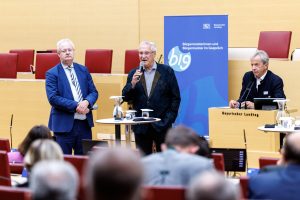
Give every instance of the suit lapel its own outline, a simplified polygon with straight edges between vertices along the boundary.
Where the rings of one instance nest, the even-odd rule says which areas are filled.
[[[145,95],[148,96],[147,91],[146,83],[144,74],[143,73],[140,80],[144,90]]]
[[[74,68],[77,78],[81,91],[83,97],[83,99],[85,95],[84,95],[85,93],[83,85],[84,85],[84,81],[83,78],[82,73],[79,67],[76,63],[73,63]]]
[[[63,80],[63,85],[66,89],[66,90],[70,91],[68,93],[69,98],[72,98],[74,101],[74,99],[71,88],[70,84],[64,69],[62,65],[60,64],[58,67],[58,77],[61,77],[62,82]]]
[[[152,95],[154,90],[161,75],[160,74],[157,69],[155,72],[155,75],[153,80],[151,89],[149,97],[151,97],[151,95]]]

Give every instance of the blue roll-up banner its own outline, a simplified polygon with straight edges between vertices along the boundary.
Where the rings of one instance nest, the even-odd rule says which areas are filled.
[[[177,119],[175,124],[184,124],[196,130],[199,135],[208,135],[208,107],[228,106],[228,15],[202,15],[200,16],[165,16],[164,21],[164,62],[172,67],[175,71],[181,93],[181,103]]]

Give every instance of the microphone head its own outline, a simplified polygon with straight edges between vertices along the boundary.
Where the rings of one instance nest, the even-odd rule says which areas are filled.
[[[144,63],[145,65],[144,61],[141,61],[139,65],[139,70],[142,71],[144,67]]]

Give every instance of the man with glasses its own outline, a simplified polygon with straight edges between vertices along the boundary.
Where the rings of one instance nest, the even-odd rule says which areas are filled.
[[[56,140],[63,150],[64,154],[72,154],[72,150],[75,154],[79,155],[83,154],[82,143],[82,139],[92,139],[91,127],[94,127],[93,118],[91,110],[98,97],[98,92],[94,84],[90,74],[86,67],[73,62],[74,58],[74,53],[75,47],[73,43],[70,39],[63,39],[57,42],[57,52],[61,62],[46,72],[46,91],[49,103],[52,106],[48,126],[54,133]]]
[[[132,105],[133,109],[137,111],[137,116],[141,116],[141,109],[151,109],[154,111],[149,113],[151,117],[161,118],[161,121],[149,124],[140,125],[136,125],[132,128],[135,134],[135,140],[138,147],[147,155],[152,153],[153,148],[153,143],[155,143],[156,151],[161,151],[161,145],[164,141],[167,130],[172,126],[177,116],[178,110],[180,103],[180,93],[176,77],[172,68],[169,66],[155,62],[156,46],[153,42],[147,41],[140,42],[139,51],[139,58],[141,62],[140,66],[137,68],[132,70],[128,75],[127,82],[122,92],[125,101]]]

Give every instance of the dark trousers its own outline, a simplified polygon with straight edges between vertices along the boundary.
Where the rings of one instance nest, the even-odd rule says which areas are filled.
[[[72,150],[74,150],[74,154],[77,155],[83,155],[82,139],[92,139],[92,135],[91,128],[88,124],[87,120],[74,120],[73,129],[69,132],[56,132],[54,133],[56,137],[56,142],[60,145],[62,149],[64,154],[72,154]]]
[[[148,130],[142,133],[135,133],[135,140],[137,147],[141,150],[142,150],[145,155],[149,155],[149,154],[153,153],[153,143],[155,144],[156,148],[156,152],[161,152],[161,144],[164,143],[166,132],[158,132],[150,125],[148,125]]]

